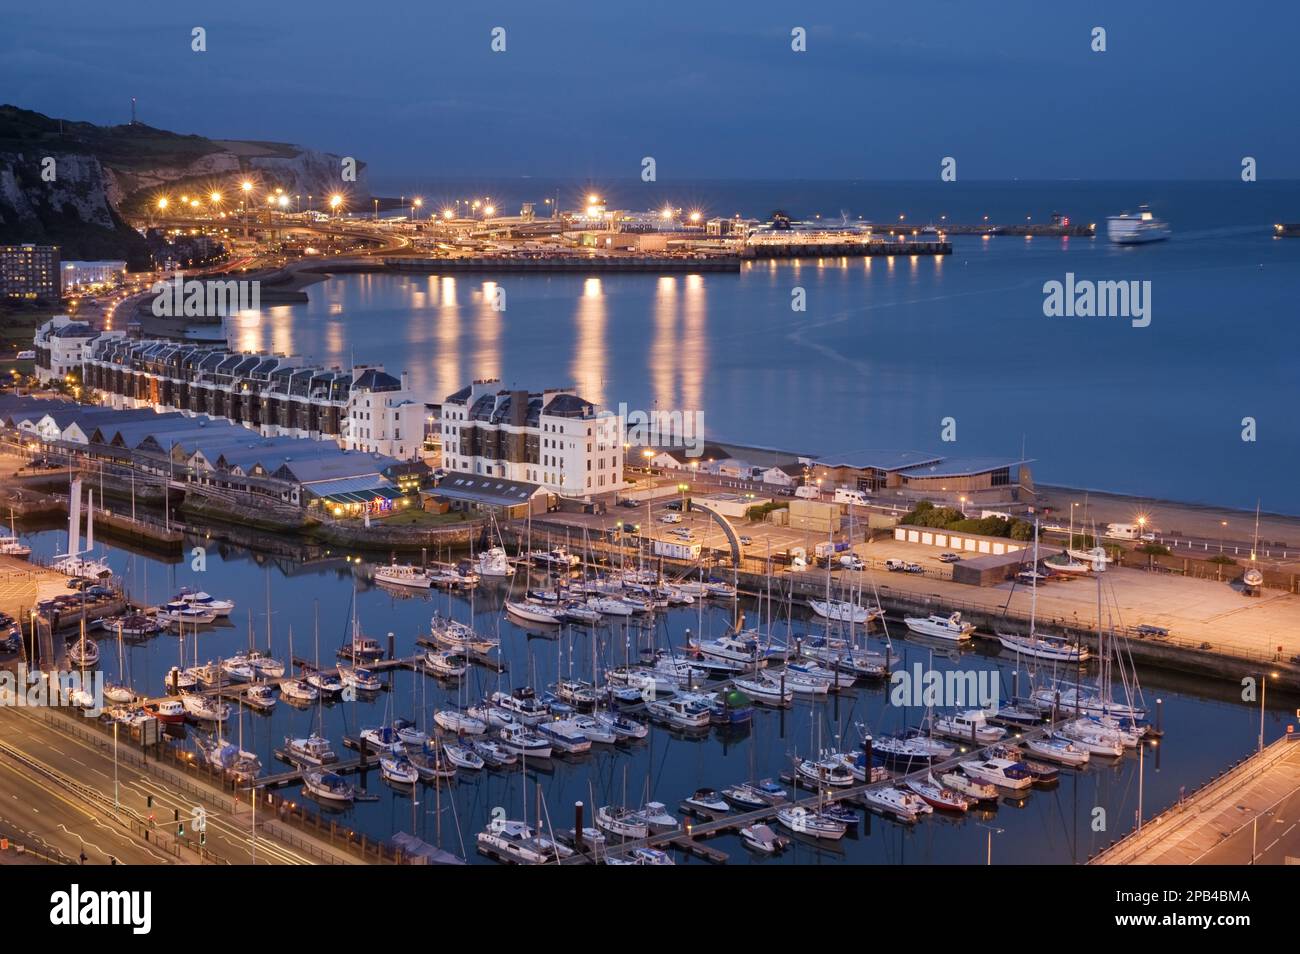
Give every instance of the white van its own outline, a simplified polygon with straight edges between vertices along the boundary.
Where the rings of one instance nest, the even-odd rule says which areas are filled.
[[[866,493],[862,490],[846,488],[836,488],[834,498],[834,502],[838,504],[861,505],[865,505],[869,502]]]
[[[805,484],[800,486],[795,489],[795,496],[804,499],[820,499],[821,495],[820,488],[815,485],[809,485]]]

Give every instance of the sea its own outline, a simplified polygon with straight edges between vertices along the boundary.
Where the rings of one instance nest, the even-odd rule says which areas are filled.
[[[777,209],[799,219],[889,226],[1045,222],[1055,213],[1098,225],[1098,238],[953,236],[951,256],[804,259],[747,263],[738,274],[346,275],[309,287],[307,304],[268,307],[229,320],[227,335],[235,347],[300,354],[330,365],[376,363],[407,372],[434,403],[473,379],[496,378],[509,388],[576,386],[584,397],[609,407],[702,413],[706,438],[823,457],[881,449],[911,449],[949,456],[1026,460],[1039,483],[1292,514],[1300,513],[1293,476],[1300,464],[1296,303],[1300,294],[1300,240],[1274,237],[1274,223],[1300,220],[1300,182],[1239,182],[1234,173],[1221,181],[1127,182],[583,182],[530,179],[457,181],[407,179],[371,183],[384,194],[421,197],[428,213],[479,197],[512,214],[522,206],[574,208],[595,193],[609,208],[699,210],[703,217],[738,215],[765,220]],[[1149,322],[1120,317],[1048,317],[1045,285],[1071,282],[1141,282]],[[1117,247],[1105,239],[1105,217],[1143,205],[1171,224],[1171,239],[1142,246]]]

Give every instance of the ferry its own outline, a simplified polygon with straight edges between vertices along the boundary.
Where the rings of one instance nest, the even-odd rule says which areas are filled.
[[[1136,215],[1126,213],[1116,216],[1110,216],[1107,220],[1107,234],[1110,241],[1117,244],[1142,244],[1167,239],[1171,233],[1168,223],[1155,218],[1148,206],[1142,205]]]

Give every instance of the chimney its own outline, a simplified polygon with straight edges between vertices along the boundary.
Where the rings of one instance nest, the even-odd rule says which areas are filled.
[[[409,371],[403,370],[400,375],[401,389],[404,392],[409,390]]]
[[[515,426],[523,426],[526,420],[529,402],[529,392],[525,390],[510,391],[510,418],[509,423]]]

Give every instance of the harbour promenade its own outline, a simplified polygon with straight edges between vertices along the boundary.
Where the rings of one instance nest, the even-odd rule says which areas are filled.
[[[1151,820],[1088,862],[1094,865],[1129,865],[1300,864],[1300,742],[1292,732],[1229,770]]]

